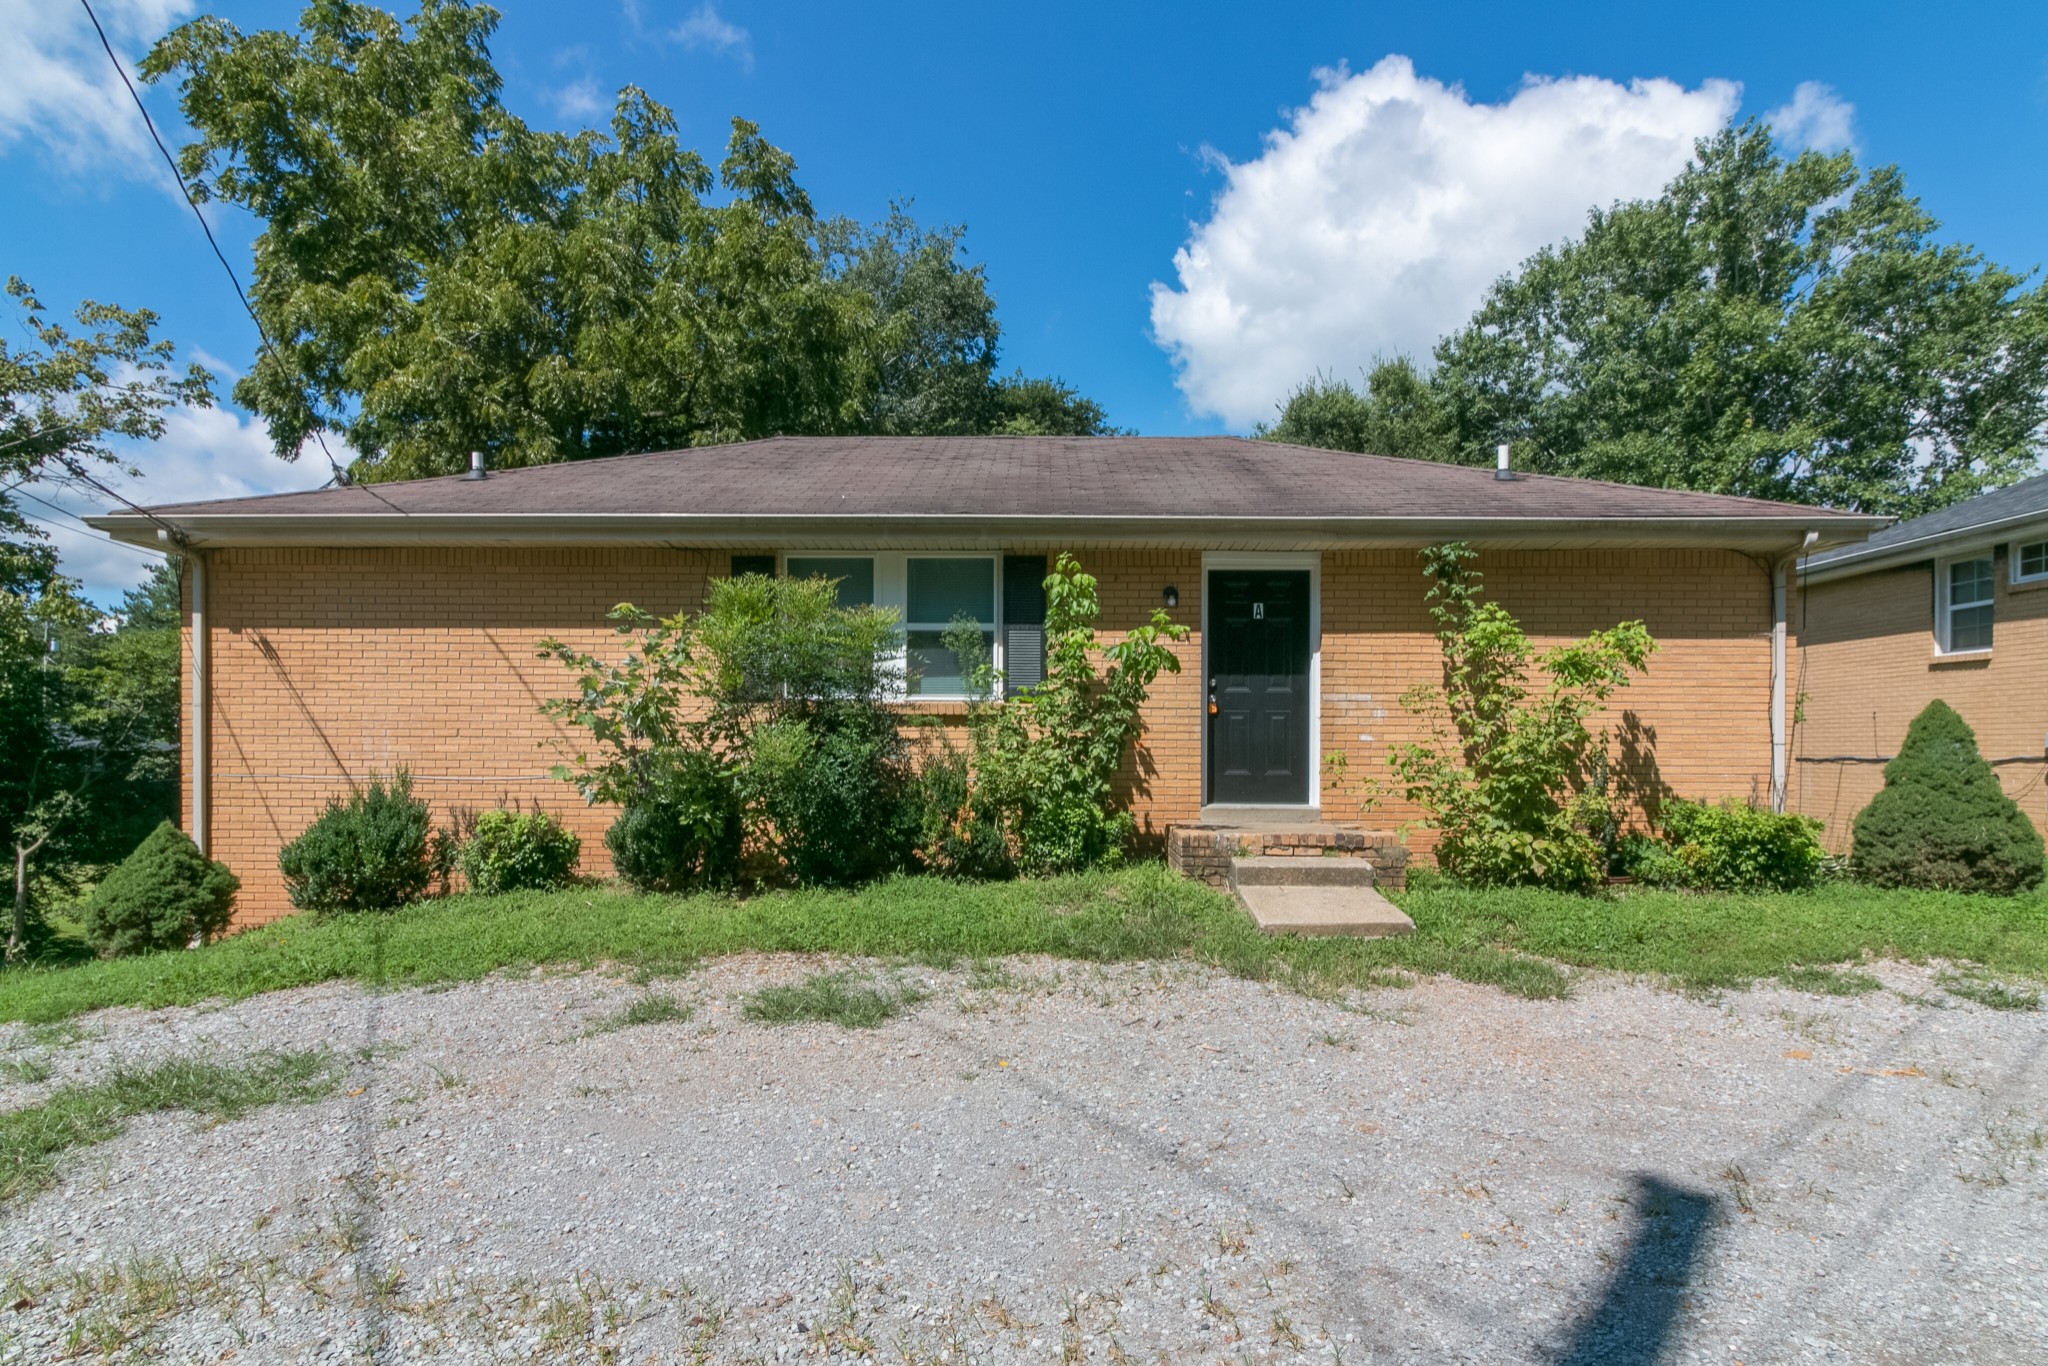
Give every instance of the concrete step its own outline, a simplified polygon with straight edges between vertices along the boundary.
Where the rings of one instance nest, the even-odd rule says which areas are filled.
[[[1292,933],[1307,936],[1385,937],[1413,933],[1413,921],[1370,886],[1259,885],[1239,885],[1236,895],[1264,934]]]
[[[1357,857],[1299,855],[1237,857],[1231,860],[1230,881],[1233,888],[1246,885],[1288,886],[1373,887],[1376,880],[1374,869],[1368,859]]]

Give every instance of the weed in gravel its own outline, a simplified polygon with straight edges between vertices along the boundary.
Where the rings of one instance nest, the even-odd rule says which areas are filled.
[[[1950,994],[1996,1010],[2023,1012],[2038,1011],[2041,1005],[2040,992],[1981,977],[1944,973],[1937,978],[1939,986]]]
[[[0,1059],[0,1076],[17,1083],[34,1084],[48,1080],[52,1072],[51,1066],[45,1057]]]
[[[299,1052],[265,1050],[231,1063],[192,1058],[172,1059],[141,1067],[119,1066],[97,1084],[62,1087],[40,1103],[0,1115],[0,1202],[46,1188],[56,1181],[56,1158],[68,1149],[105,1142],[119,1135],[133,1116],[160,1111],[187,1110],[215,1121],[229,1120],[260,1107],[283,1102],[302,1103],[324,1098],[338,1086],[343,1073],[325,1049]]]
[[[1793,1011],[1780,1011],[1777,1017],[1788,1031],[1812,1043],[1827,1046],[1839,1046],[1842,1041],[1833,1028],[1835,1017],[1825,1014],[1801,1015]]]
[[[1778,975],[1779,982],[1794,989],[1834,996],[1857,996],[1882,989],[1882,983],[1868,974],[1851,970],[1836,970],[1814,966],[1800,966]]]
[[[1755,1214],[1755,1191],[1744,1169],[1738,1165],[1731,1164],[1723,1170],[1722,1177],[1730,1183],[1732,1193],[1739,1211],[1745,1215]]]
[[[687,1022],[693,1015],[692,1009],[677,1002],[670,996],[650,992],[623,1009],[600,1018],[584,1031],[584,1037],[599,1035],[630,1027],[669,1022]]]
[[[745,1018],[759,1023],[782,1024],[815,1021],[832,1022],[847,1028],[874,1028],[924,999],[924,993],[913,986],[893,983],[879,986],[858,984],[848,972],[818,974],[798,985],[767,987],[749,997],[744,1005]]]

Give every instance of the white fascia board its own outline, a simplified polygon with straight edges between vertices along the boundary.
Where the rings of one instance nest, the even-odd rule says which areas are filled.
[[[1782,553],[1799,547],[1809,529],[1819,532],[1821,545],[1853,541],[1884,525],[1884,518],[1821,517],[1810,523],[1794,518],[1382,518],[927,516],[706,516],[627,514],[532,514],[164,515],[122,513],[87,518],[87,523],[121,541],[153,546],[172,531],[196,548],[415,545],[663,545],[705,547],[798,544],[813,548],[889,546],[982,549],[1034,543],[1147,547],[1233,546],[1246,549],[1323,550],[1409,547],[1451,539],[1504,548],[1640,548],[1676,546]]]

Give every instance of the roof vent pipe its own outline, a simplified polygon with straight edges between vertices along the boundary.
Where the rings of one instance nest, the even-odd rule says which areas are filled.
[[[473,450],[470,454],[470,461],[469,470],[465,477],[469,480],[481,480],[488,477],[485,465],[484,453],[479,450]]]
[[[1516,477],[1510,467],[1510,444],[1502,441],[1497,447],[1494,477],[1497,480],[1512,480]]]

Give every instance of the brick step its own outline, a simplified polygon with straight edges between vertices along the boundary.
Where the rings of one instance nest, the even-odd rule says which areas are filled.
[[[1306,857],[1295,855],[1233,857],[1230,866],[1230,886],[1235,889],[1248,885],[1285,886],[1371,887],[1377,883],[1373,864],[1365,857]]]

